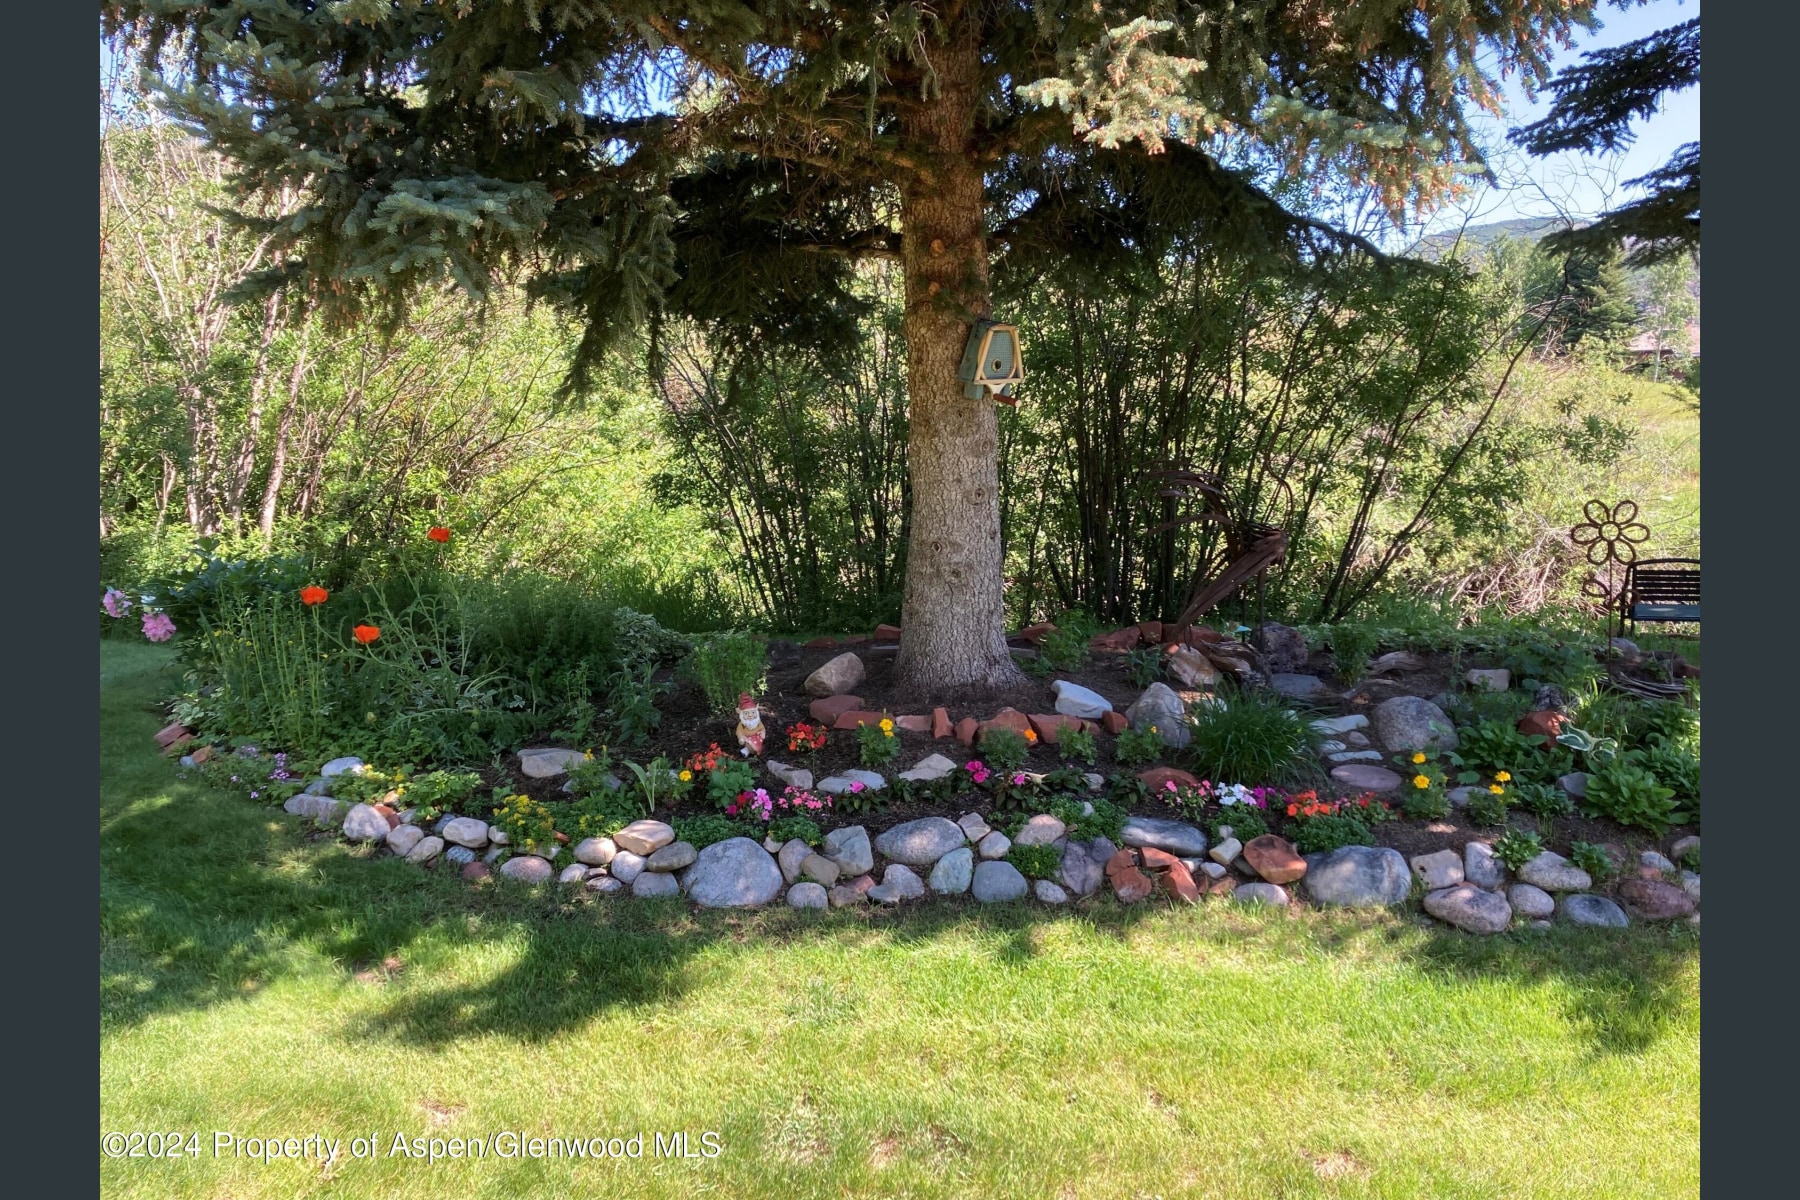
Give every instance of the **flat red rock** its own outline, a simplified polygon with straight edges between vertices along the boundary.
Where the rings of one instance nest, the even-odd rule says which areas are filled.
[[[1137,626],[1142,641],[1146,644],[1158,644],[1162,639],[1164,626],[1161,621],[1140,621]]]
[[[836,637],[828,635],[814,638],[804,643],[804,648],[813,649],[828,648],[837,645],[838,641]]]
[[[1037,645],[1050,633],[1056,631],[1056,626],[1048,622],[1040,622],[1028,626],[1020,630],[1015,636],[1033,646]]]
[[[1376,765],[1363,763],[1352,763],[1338,766],[1329,773],[1333,779],[1353,789],[1384,792],[1398,789],[1403,781],[1396,772]]]
[[[886,714],[865,710],[853,710],[840,713],[831,727],[836,730],[854,730],[863,725],[878,725]]]
[[[1693,901],[1682,888],[1661,881],[1633,877],[1623,880],[1616,889],[1617,898],[1632,915],[1651,921],[1669,920],[1692,915],[1696,909]]]
[[[1566,714],[1549,710],[1526,713],[1518,721],[1516,727],[1519,733],[1529,736],[1539,736],[1552,739],[1558,736],[1569,719]]]
[[[1128,726],[1128,722],[1123,713],[1116,711],[1108,711],[1101,717],[1101,726],[1107,733],[1115,735],[1123,732]]]
[[[1063,714],[1030,714],[1028,720],[1042,742],[1049,745],[1056,745],[1061,733],[1067,730],[1079,730],[1084,725],[1080,719]]]
[[[1141,850],[1144,869],[1169,870],[1182,866],[1178,858],[1164,850],[1153,847],[1146,847]]]
[[[1005,707],[988,720],[980,723],[980,731],[984,736],[993,729],[1007,729],[1022,735],[1031,728],[1030,721],[1026,715],[1010,707]]]
[[[1125,652],[1135,648],[1139,643],[1141,635],[1137,626],[1130,626],[1108,633],[1095,635],[1090,641],[1090,649],[1097,651]]]
[[[813,720],[829,726],[833,724],[842,713],[861,709],[864,703],[861,697],[848,694],[842,694],[815,700],[810,703],[808,711]]]
[[[932,718],[928,715],[903,715],[895,718],[896,727],[903,731],[919,733],[929,733],[932,728]]]
[[[1140,772],[1139,777],[1154,794],[1164,791],[1167,782],[1174,781],[1178,786],[1198,788],[1200,781],[1190,773],[1184,770],[1168,767],[1157,767]]]
[[[1130,867],[1111,877],[1113,887],[1120,901],[1127,904],[1134,903],[1144,899],[1150,895],[1154,887],[1152,880],[1136,867]]]
[[[1118,850],[1110,857],[1105,865],[1104,873],[1110,878],[1126,870],[1136,868],[1137,860],[1135,852],[1128,848]]]
[[[950,736],[953,728],[945,708],[939,707],[933,709],[931,716],[931,733],[934,738],[942,738]]]
[[[1250,840],[1243,848],[1242,855],[1265,881],[1283,886],[1299,879],[1306,873],[1307,865],[1292,843],[1274,834],[1264,834]]]
[[[188,728],[178,723],[173,723],[158,731],[154,738],[161,748],[167,749],[178,741],[191,738],[192,734]]]
[[[877,642],[899,642],[901,635],[900,627],[884,624],[877,626],[872,639]]]
[[[1177,859],[1162,879],[1165,889],[1174,897],[1188,904],[1197,903],[1200,895],[1200,889],[1188,868]]]

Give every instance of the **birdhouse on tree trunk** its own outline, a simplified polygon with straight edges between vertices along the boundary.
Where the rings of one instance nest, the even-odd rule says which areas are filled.
[[[980,399],[991,393],[999,403],[1014,404],[1014,386],[1024,378],[1021,345],[1017,326],[980,318],[974,325],[957,373],[965,384],[964,393],[968,399]]]

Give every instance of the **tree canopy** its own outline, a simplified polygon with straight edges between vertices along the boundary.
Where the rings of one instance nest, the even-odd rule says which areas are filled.
[[[1590,153],[1626,149],[1635,139],[1632,123],[1653,113],[1667,94],[1699,85],[1701,58],[1700,20],[1696,17],[1629,43],[1583,55],[1583,63],[1560,72],[1549,85],[1556,98],[1548,116],[1513,133],[1513,140],[1538,156],[1572,149]],[[1556,235],[1553,243],[1564,248],[1632,242],[1628,265],[1642,266],[1697,249],[1700,241],[1700,147],[1697,141],[1681,145],[1660,168],[1626,183],[1646,194],[1607,213],[1588,226]]]

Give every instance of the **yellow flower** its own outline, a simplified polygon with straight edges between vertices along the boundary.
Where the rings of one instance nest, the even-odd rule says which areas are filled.
[[[1152,725],[1148,731],[1154,734],[1158,732],[1158,726]]]
[[[889,718],[884,717],[879,723],[879,727],[885,733],[891,733],[894,727],[893,721]]]
[[[1493,794],[1499,795],[1504,793],[1504,788],[1499,784],[1497,783],[1489,786],[1488,790]]]
[[[1422,752],[1415,752],[1411,760],[1415,764],[1423,764],[1426,760],[1426,755]]]
[[[1415,788],[1423,790],[1430,786],[1430,779],[1421,773],[1413,778],[1413,783]]]
[[[1498,782],[1502,783],[1509,782],[1512,778],[1509,772],[1503,770],[1496,773],[1495,778]]]
[[[692,770],[684,769],[680,772],[679,777],[682,782],[690,782],[692,778]]]

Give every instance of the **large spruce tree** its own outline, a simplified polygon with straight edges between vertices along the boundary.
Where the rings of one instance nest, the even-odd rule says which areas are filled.
[[[1593,0],[1239,0],[1233,3],[1109,3],[1102,0],[695,0],[657,4],[623,0],[105,0],[104,27],[169,70],[167,106],[239,165],[245,190],[302,189],[309,203],[280,225],[282,255],[270,285],[307,285],[340,316],[391,312],[417,290],[449,279],[479,298],[506,275],[581,317],[571,388],[624,333],[674,316],[702,321],[723,346],[783,338],[824,348],[855,335],[854,260],[883,255],[903,264],[909,378],[911,515],[900,663],[903,678],[934,688],[1007,683],[1017,677],[1004,640],[994,401],[966,399],[956,373],[973,318],[989,313],[989,256],[1152,254],[1176,233],[1271,246],[1342,236],[1275,203],[1269,181],[1334,173],[1376,190],[1391,212],[1444,195],[1478,157],[1465,118],[1468,105],[1497,108],[1496,70],[1545,80],[1549,47],[1589,20]]]

